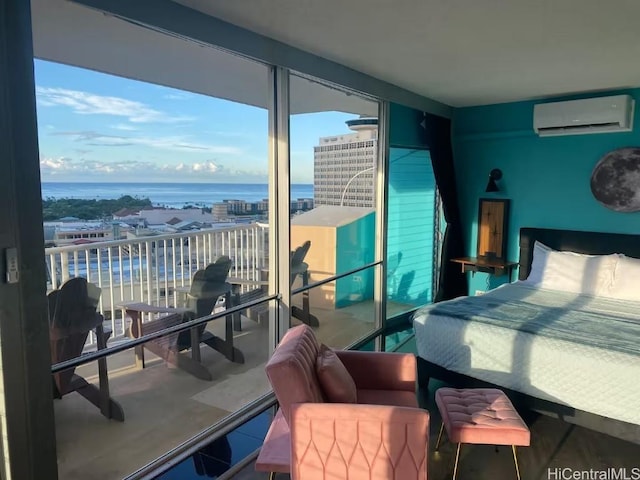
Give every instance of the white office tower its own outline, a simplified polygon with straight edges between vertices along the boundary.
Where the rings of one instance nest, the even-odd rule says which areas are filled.
[[[354,133],[319,138],[319,144],[314,149],[314,195],[315,205],[335,205],[363,207],[375,207],[375,187],[378,134],[378,119],[371,117],[362,117],[345,122]]]

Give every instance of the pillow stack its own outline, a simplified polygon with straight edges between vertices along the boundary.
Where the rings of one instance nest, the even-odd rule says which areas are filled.
[[[619,254],[599,255],[589,255],[566,251],[557,251],[537,241],[534,245],[533,259],[529,276],[524,282],[532,286],[571,293],[598,296],[623,300],[640,301],[640,260]]]

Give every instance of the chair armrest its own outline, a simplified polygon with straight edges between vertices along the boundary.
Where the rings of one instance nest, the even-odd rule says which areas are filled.
[[[126,311],[129,311],[143,313],[166,313],[183,314],[192,310],[186,308],[166,307],[156,306],[144,303],[138,302],[132,302],[130,303],[123,303],[118,305],[118,307]]]
[[[94,332],[95,330],[97,349],[99,350],[103,349],[107,347],[107,343],[112,334],[112,330],[104,325],[104,316],[96,312],[96,316],[100,318],[100,323],[95,327]]]
[[[358,389],[390,390],[397,390],[414,392],[416,388],[417,370],[416,357],[412,354],[381,352],[370,352],[343,350],[336,350],[335,352],[353,378]]]
[[[132,321],[129,327],[128,336],[136,338],[147,333],[151,333],[159,329],[168,327],[182,322],[187,314],[193,315],[192,310],[185,308],[159,307],[143,303],[132,302],[128,303],[122,303],[117,306],[131,317]],[[166,315],[142,324],[142,313],[166,313]]]
[[[419,408],[372,405],[300,403],[292,405],[290,422],[291,432],[291,480],[317,478],[319,472],[324,472],[324,478],[390,478],[389,472],[396,472],[394,478],[427,480],[427,456],[429,436],[429,413]]]

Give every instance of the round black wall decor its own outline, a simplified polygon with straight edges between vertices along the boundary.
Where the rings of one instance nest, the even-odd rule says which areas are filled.
[[[640,147],[629,147],[611,151],[602,157],[595,166],[591,176],[591,190],[595,198],[607,208],[620,212],[631,212],[640,211]]]

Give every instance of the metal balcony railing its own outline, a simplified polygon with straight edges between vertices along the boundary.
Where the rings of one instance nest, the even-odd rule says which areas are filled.
[[[167,306],[176,306],[180,301],[174,287],[188,286],[195,271],[205,267],[222,255],[228,255],[233,261],[231,276],[253,280],[259,280],[260,269],[268,267],[268,228],[257,223],[217,229],[211,229],[163,235],[149,236],[132,239],[50,248],[44,249],[48,275],[48,290],[56,289],[69,278],[81,276],[100,287],[102,292],[99,308],[112,330],[111,338],[116,340],[124,337],[127,329],[118,304],[135,301]],[[92,345],[95,339],[90,337],[87,346]]]

